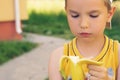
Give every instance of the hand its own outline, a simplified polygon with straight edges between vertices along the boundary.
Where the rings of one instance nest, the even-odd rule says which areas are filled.
[[[89,73],[91,76],[90,75],[89,80],[110,80],[108,75],[107,68],[103,67],[103,66],[89,65],[88,64]]]

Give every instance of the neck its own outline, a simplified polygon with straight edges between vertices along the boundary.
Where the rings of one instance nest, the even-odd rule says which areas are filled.
[[[77,39],[77,47],[79,51],[81,54],[82,55],[85,57],[91,57],[89,56],[93,57],[97,56],[101,51],[103,48],[105,41],[104,35],[103,37],[97,38],[93,40],[89,41],[84,41],[83,39],[83,41],[79,39]]]

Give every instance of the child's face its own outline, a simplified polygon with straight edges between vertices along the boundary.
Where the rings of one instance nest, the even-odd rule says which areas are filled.
[[[66,9],[68,21],[70,28],[73,34],[78,37],[90,38],[91,37],[98,37],[102,35],[103,37],[104,30],[106,25],[106,21],[107,22],[109,21],[111,17],[110,18],[110,13],[108,13],[107,7],[105,5],[103,0],[67,0],[67,5]]]

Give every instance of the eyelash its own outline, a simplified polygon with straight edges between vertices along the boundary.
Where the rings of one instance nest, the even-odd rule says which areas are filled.
[[[74,18],[80,17],[79,16],[79,15],[70,15]]]
[[[90,17],[95,18],[96,18],[100,15],[90,15]],[[79,15],[70,15],[74,18],[80,17],[79,16]]]
[[[100,15],[90,15],[90,17],[95,18],[96,18]]]

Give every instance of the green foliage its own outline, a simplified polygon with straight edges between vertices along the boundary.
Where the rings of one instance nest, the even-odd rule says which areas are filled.
[[[0,42],[0,65],[7,61],[20,55],[24,53],[29,51],[37,46],[37,44],[29,42],[21,41],[3,41],[5,42]]]
[[[119,26],[115,26],[110,30],[106,29],[105,32],[105,34],[109,36],[109,37],[113,39],[118,40],[120,41],[120,34],[119,29],[120,31],[120,26],[118,27]]]
[[[33,11],[30,15],[29,20],[23,23],[27,24],[27,27],[24,27],[23,31],[24,30],[26,32],[31,32],[40,34],[49,35],[57,36],[66,38],[73,37],[71,34],[71,33],[68,26],[66,16],[64,12],[58,13],[60,14],[52,13],[48,14],[42,13],[37,13]],[[67,35],[64,35],[65,34]]]

